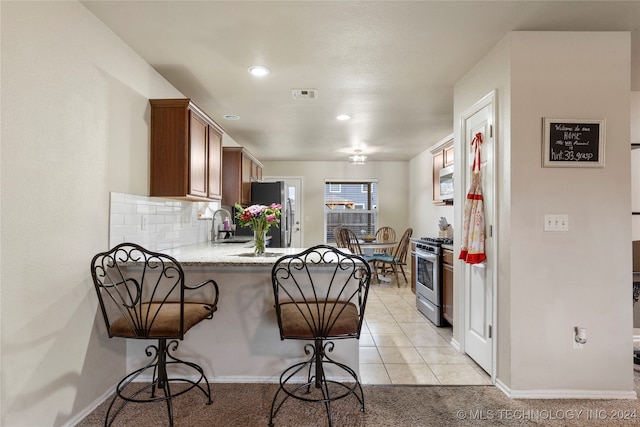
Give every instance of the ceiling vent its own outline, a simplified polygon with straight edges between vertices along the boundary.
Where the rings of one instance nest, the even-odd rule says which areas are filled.
[[[292,89],[292,97],[296,100],[312,100],[317,99],[318,95],[316,89]]]

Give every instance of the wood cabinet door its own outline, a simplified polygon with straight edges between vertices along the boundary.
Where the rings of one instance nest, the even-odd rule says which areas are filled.
[[[208,161],[207,156],[207,150],[208,144],[207,139],[208,129],[208,124],[202,119],[191,111],[190,116],[189,156],[189,194],[194,196],[207,197],[207,165]]]
[[[439,180],[440,170],[442,169],[444,162],[444,154],[442,150],[438,152],[433,154],[433,167],[432,171],[433,175],[433,189],[432,198],[434,203],[441,203],[440,196]]]
[[[447,167],[453,165],[454,161],[454,148],[455,147],[451,146],[446,148],[443,151],[444,156],[444,160],[443,161],[444,167]]]
[[[208,186],[207,192],[209,198],[216,199],[220,199],[222,196],[222,172],[221,168],[222,150],[222,136],[216,129],[209,125],[208,130],[208,160],[207,164]]]
[[[257,163],[253,161],[251,163],[251,180],[254,181],[261,181],[262,179],[262,167]]]
[[[247,205],[251,203],[251,177],[252,159],[242,153],[241,180],[241,192],[242,204]]]

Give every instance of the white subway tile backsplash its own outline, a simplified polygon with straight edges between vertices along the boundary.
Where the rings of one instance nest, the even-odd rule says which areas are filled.
[[[140,202],[136,203],[136,213],[139,214],[155,214],[157,209],[157,207],[153,205],[150,205],[139,203]]]
[[[113,212],[110,216],[110,224],[113,225],[124,225],[125,223],[125,216],[121,214],[113,214]]]
[[[142,217],[141,215],[131,214],[126,214],[128,215],[124,215],[124,224],[127,225],[140,225],[141,227],[142,221]]]
[[[115,203],[123,203],[125,200],[125,194],[123,193],[119,193],[111,192],[110,195],[110,201],[112,204]]]
[[[110,196],[110,246],[125,242],[137,243],[151,250],[163,250],[207,241],[210,237],[210,221],[198,221],[198,213],[209,214],[220,207],[219,202],[203,203],[166,199],[112,192]]]
[[[177,210],[178,209],[174,206],[156,206],[156,213],[161,214],[171,214],[176,212]]]
[[[122,202],[113,202],[112,200],[111,205],[111,214],[135,214],[136,212],[136,206],[137,205],[128,203]]]

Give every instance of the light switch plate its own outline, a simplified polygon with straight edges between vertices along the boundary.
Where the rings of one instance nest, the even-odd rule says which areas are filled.
[[[544,219],[544,232],[568,232],[568,215],[564,214],[545,214]]]

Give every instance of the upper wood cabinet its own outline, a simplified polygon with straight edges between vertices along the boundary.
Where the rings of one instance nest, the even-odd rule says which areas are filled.
[[[442,205],[452,203],[452,201],[442,201],[440,198],[440,188],[439,184],[440,178],[440,172],[442,168],[454,165],[454,150],[453,137],[451,139],[438,146],[436,149],[432,150],[433,166],[432,164],[433,184],[433,189],[432,198],[434,204]]]
[[[454,164],[454,152],[453,141],[449,142],[451,143],[447,143],[447,146],[442,150],[443,154],[443,162],[445,168]]]
[[[189,99],[150,99],[151,109],[150,185],[150,196],[200,200],[219,200],[222,196],[221,174],[222,138],[222,129]]]
[[[223,147],[222,164],[223,187],[222,192],[222,204],[228,206],[234,206],[237,202],[244,206],[251,204],[251,182],[261,181],[263,165],[248,151],[241,147]]]

